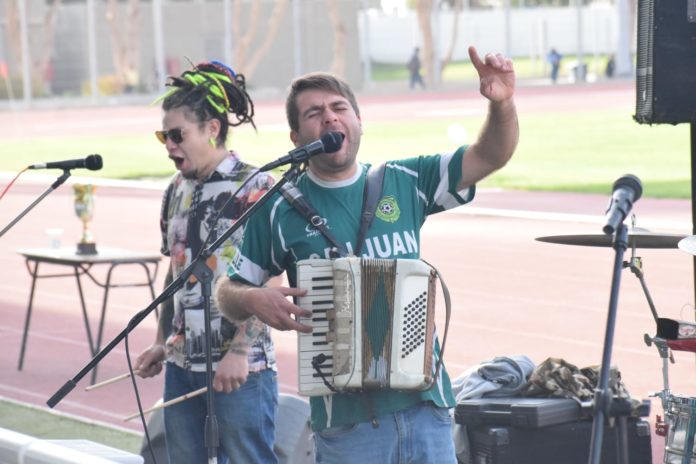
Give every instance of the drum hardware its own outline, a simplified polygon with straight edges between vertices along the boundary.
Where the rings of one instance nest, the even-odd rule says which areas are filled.
[[[656,417],[656,434],[666,437],[665,444],[665,463],[696,464],[696,456],[694,459],[694,444],[696,432],[696,398],[686,398],[673,395],[669,389],[668,368],[668,361],[674,363],[674,358],[666,339],[645,334],[644,341],[648,346],[655,345],[663,361],[663,391],[649,395],[660,398],[665,416],[664,421],[661,416]],[[629,268],[639,280],[654,319],[657,326],[659,318],[644,278],[642,258],[636,256],[636,248],[678,248],[696,256],[696,236],[687,237],[675,234],[658,234],[635,227],[635,216],[632,216],[632,227],[625,232],[625,236],[620,239],[618,235],[566,235],[537,237],[536,240],[544,242],[572,245],[618,247],[619,243],[613,241],[625,241],[631,248],[631,259],[622,263],[622,268]]]
[[[663,361],[663,390],[649,396],[654,397],[659,397],[664,413],[664,420],[660,415],[656,415],[655,428],[656,435],[665,437],[665,446],[664,463],[683,463],[696,464],[696,450],[694,446],[696,431],[696,398],[677,395],[672,393],[670,389],[668,375],[668,360],[674,364],[674,359],[668,338],[671,338],[672,334],[652,337],[645,333],[644,340],[647,346],[655,345]],[[658,329],[658,335],[662,335]]]
[[[666,422],[669,424],[667,431],[665,445],[665,463],[694,464],[696,460],[694,445],[696,432],[696,398],[671,395],[667,399],[667,409],[665,409]]]
[[[633,249],[638,248],[665,249],[663,248],[677,248],[679,243],[687,238],[692,238],[684,235],[655,233],[643,228],[631,227],[628,231],[628,246]],[[612,236],[601,234],[575,234],[573,235],[567,235],[545,236],[535,238],[535,240],[544,242],[571,245],[603,247],[612,247]],[[689,246],[693,251],[689,253],[696,255],[696,238],[683,246]]]
[[[664,463],[683,463],[696,464],[696,458],[694,446],[696,427],[696,398],[677,395],[673,394],[670,389],[668,375],[668,360],[674,364],[674,359],[672,351],[667,344],[667,339],[660,337],[651,337],[646,333],[643,338],[647,346],[655,345],[663,361],[663,390],[649,395],[653,397],[659,397],[664,413],[664,420],[660,415],[656,415],[655,428],[656,435],[665,437],[665,448]]]
[[[667,345],[665,339],[660,337],[651,337],[647,334],[644,334],[644,341],[648,347],[654,344],[657,349],[659,354],[663,361],[662,374],[663,372],[663,390],[657,393],[650,394],[651,397],[660,397],[663,409],[663,410],[667,411],[667,399],[671,394],[669,385],[668,368],[668,361],[674,364],[674,359],[673,354]]]
[[[623,268],[629,268],[634,275],[638,278],[656,324],[659,317],[644,278],[642,258],[636,256],[636,247],[658,249],[675,248],[685,240],[685,236],[677,234],[667,234],[653,233],[646,229],[635,227],[635,216],[632,216],[632,227],[628,229],[627,235],[628,239],[628,245],[631,249],[631,259],[623,262]],[[599,234],[587,234],[583,235],[562,235],[538,237],[534,240],[551,243],[573,245],[611,247],[613,239],[611,235]],[[696,254],[696,239],[692,246]]]
[[[696,235],[692,235],[684,238],[678,242],[678,248],[683,251],[689,254],[696,256]]]

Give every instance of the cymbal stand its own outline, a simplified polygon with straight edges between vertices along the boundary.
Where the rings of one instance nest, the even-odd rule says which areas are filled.
[[[663,375],[663,390],[659,393],[650,396],[660,396],[664,411],[667,405],[667,400],[671,393],[670,392],[668,374],[668,360],[674,364],[674,357],[664,339],[659,337],[651,337],[647,334],[644,334],[644,340],[648,347],[654,343],[663,361],[662,373]],[[656,324],[659,317],[644,278],[642,258],[635,256],[635,251],[636,247],[634,242],[632,249],[630,261],[626,261],[622,264],[624,268],[628,267],[631,271],[639,280],[645,296]]]
[[[672,420],[670,419],[669,406],[669,402],[672,395],[670,389],[668,374],[669,361],[674,364],[674,357],[666,343],[666,340],[660,337],[651,337],[647,334],[644,334],[644,340],[647,346],[655,345],[662,360],[663,388],[661,391],[652,393],[648,396],[655,397],[659,396],[664,416],[656,415],[655,422],[655,434],[665,438],[665,450],[668,443],[668,435]]]
[[[668,402],[671,395],[668,372],[669,368],[669,362],[674,363],[674,357],[664,339],[659,337],[651,337],[647,334],[644,334],[644,341],[647,346],[655,345],[662,360],[663,389],[658,392],[649,394],[649,396],[660,398],[662,409],[665,414],[668,412]],[[623,263],[624,268],[628,267],[634,275],[638,278],[656,324],[659,317],[644,278],[643,267],[643,263],[640,257],[635,256],[635,251],[636,247],[634,242],[632,250],[630,261]],[[667,417],[663,418],[658,415],[655,422],[656,430],[656,434],[667,438]]]
[[[674,357],[666,343],[665,339],[658,337],[651,337],[647,334],[644,334],[644,341],[647,346],[655,345],[662,359],[663,389],[661,392],[652,394],[649,396],[655,396],[660,397],[663,409],[663,410],[667,411],[667,402],[668,398],[671,394],[670,390],[668,372],[669,362],[674,363]]]
[[[631,271],[639,280],[656,324],[658,321],[658,315],[654,304],[645,282],[642,262],[642,258],[636,256],[636,242],[633,240],[631,248],[631,257],[628,262],[624,261],[623,264],[623,268],[629,267]],[[634,213],[631,217],[631,228],[636,229],[636,217]]]
[[[653,301],[644,278],[642,258],[635,256],[635,244],[633,244],[630,261],[624,261],[623,266],[625,268],[629,267],[631,271],[639,280],[652,314],[656,323],[658,322],[658,315]]]

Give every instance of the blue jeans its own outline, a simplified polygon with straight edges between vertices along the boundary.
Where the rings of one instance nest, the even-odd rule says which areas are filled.
[[[275,422],[278,405],[277,374],[269,369],[260,372],[250,373],[247,380],[240,389],[229,394],[215,392],[214,398],[215,412],[219,430],[218,462],[222,464],[231,463],[278,463],[273,450],[275,438]],[[208,462],[204,434],[207,411],[207,402],[206,395],[201,395],[164,408],[165,437],[170,464],[204,464]],[[206,386],[206,372],[190,372],[172,363],[166,363],[164,402]]]
[[[424,464],[457,464],[452,437],[451,417],[448,409],[436,407],[431,402],[424,402],[402,411],[383,415],[377,418],[379,426],[375,428],[370,421],[352,425],[331,427],[315,434],[316,464],[356,463],[365,464],[409,464],[413,463]]]

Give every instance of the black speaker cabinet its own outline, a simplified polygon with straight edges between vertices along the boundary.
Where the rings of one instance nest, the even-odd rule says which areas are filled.
[[[667,123],[671,124],[696,122],[696,0],[638,0],[638,18],[636,82],[636,112],[634,119],[640,123]]]

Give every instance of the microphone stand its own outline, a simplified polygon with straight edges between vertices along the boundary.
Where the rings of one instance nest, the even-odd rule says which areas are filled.
[[[204,301],[204,317],[206,337],[206,363],[207,399],[208,413],[206,417],[205,432],[205,440],[208,451],[208,463],[217,463],[218,426],[214,411],[214,394],[212,386],[213,377],[212,371],[210,323],[210,303],[213,273],[205,263],[207,259],[218,248],[253,214],[276,192],[285,184],[296,177],[300,173],[299,164],[293,164],[280,180],[275,184],[251,206],[219,237],[199,254],[190,265],[185,268],[178,277],[171,282],[156,299],[132,318],[125,329],[121,332],[87,363],[73,378],[69,380],[47,401],[47,405],[52,408],[62,400],[68,393],[74,389],[78,381],[88,373],[158,305],[172,296],[182,287],[192,274],[201,282]]]
[[[51,186],[32,203],[27,207],[13,220],[0,232],[0,238],[20,220],[32,209],[49,194],[54,190],[65,182],[71,174],[69,169],[64,169],[63,174],[57,178]]]
[[[593,400],[593,424],[589,460],[589,464],[600,464],[605,421],[605,416],[619,415],[619,437],[617,459],[620,464],[628,464],[626,425],[626,414],[630,414],[630,404],[626,413],[626,405],[617,405],[617,400],[612,397],[608,387],[609,376],[617,307],[623,261],[623,255],[628,246],[627,227],[622,222],[615,231],[613,242],[613,247],[616,251],[615,256],[609,306],[604,343],[603,354],[599,381]]]

